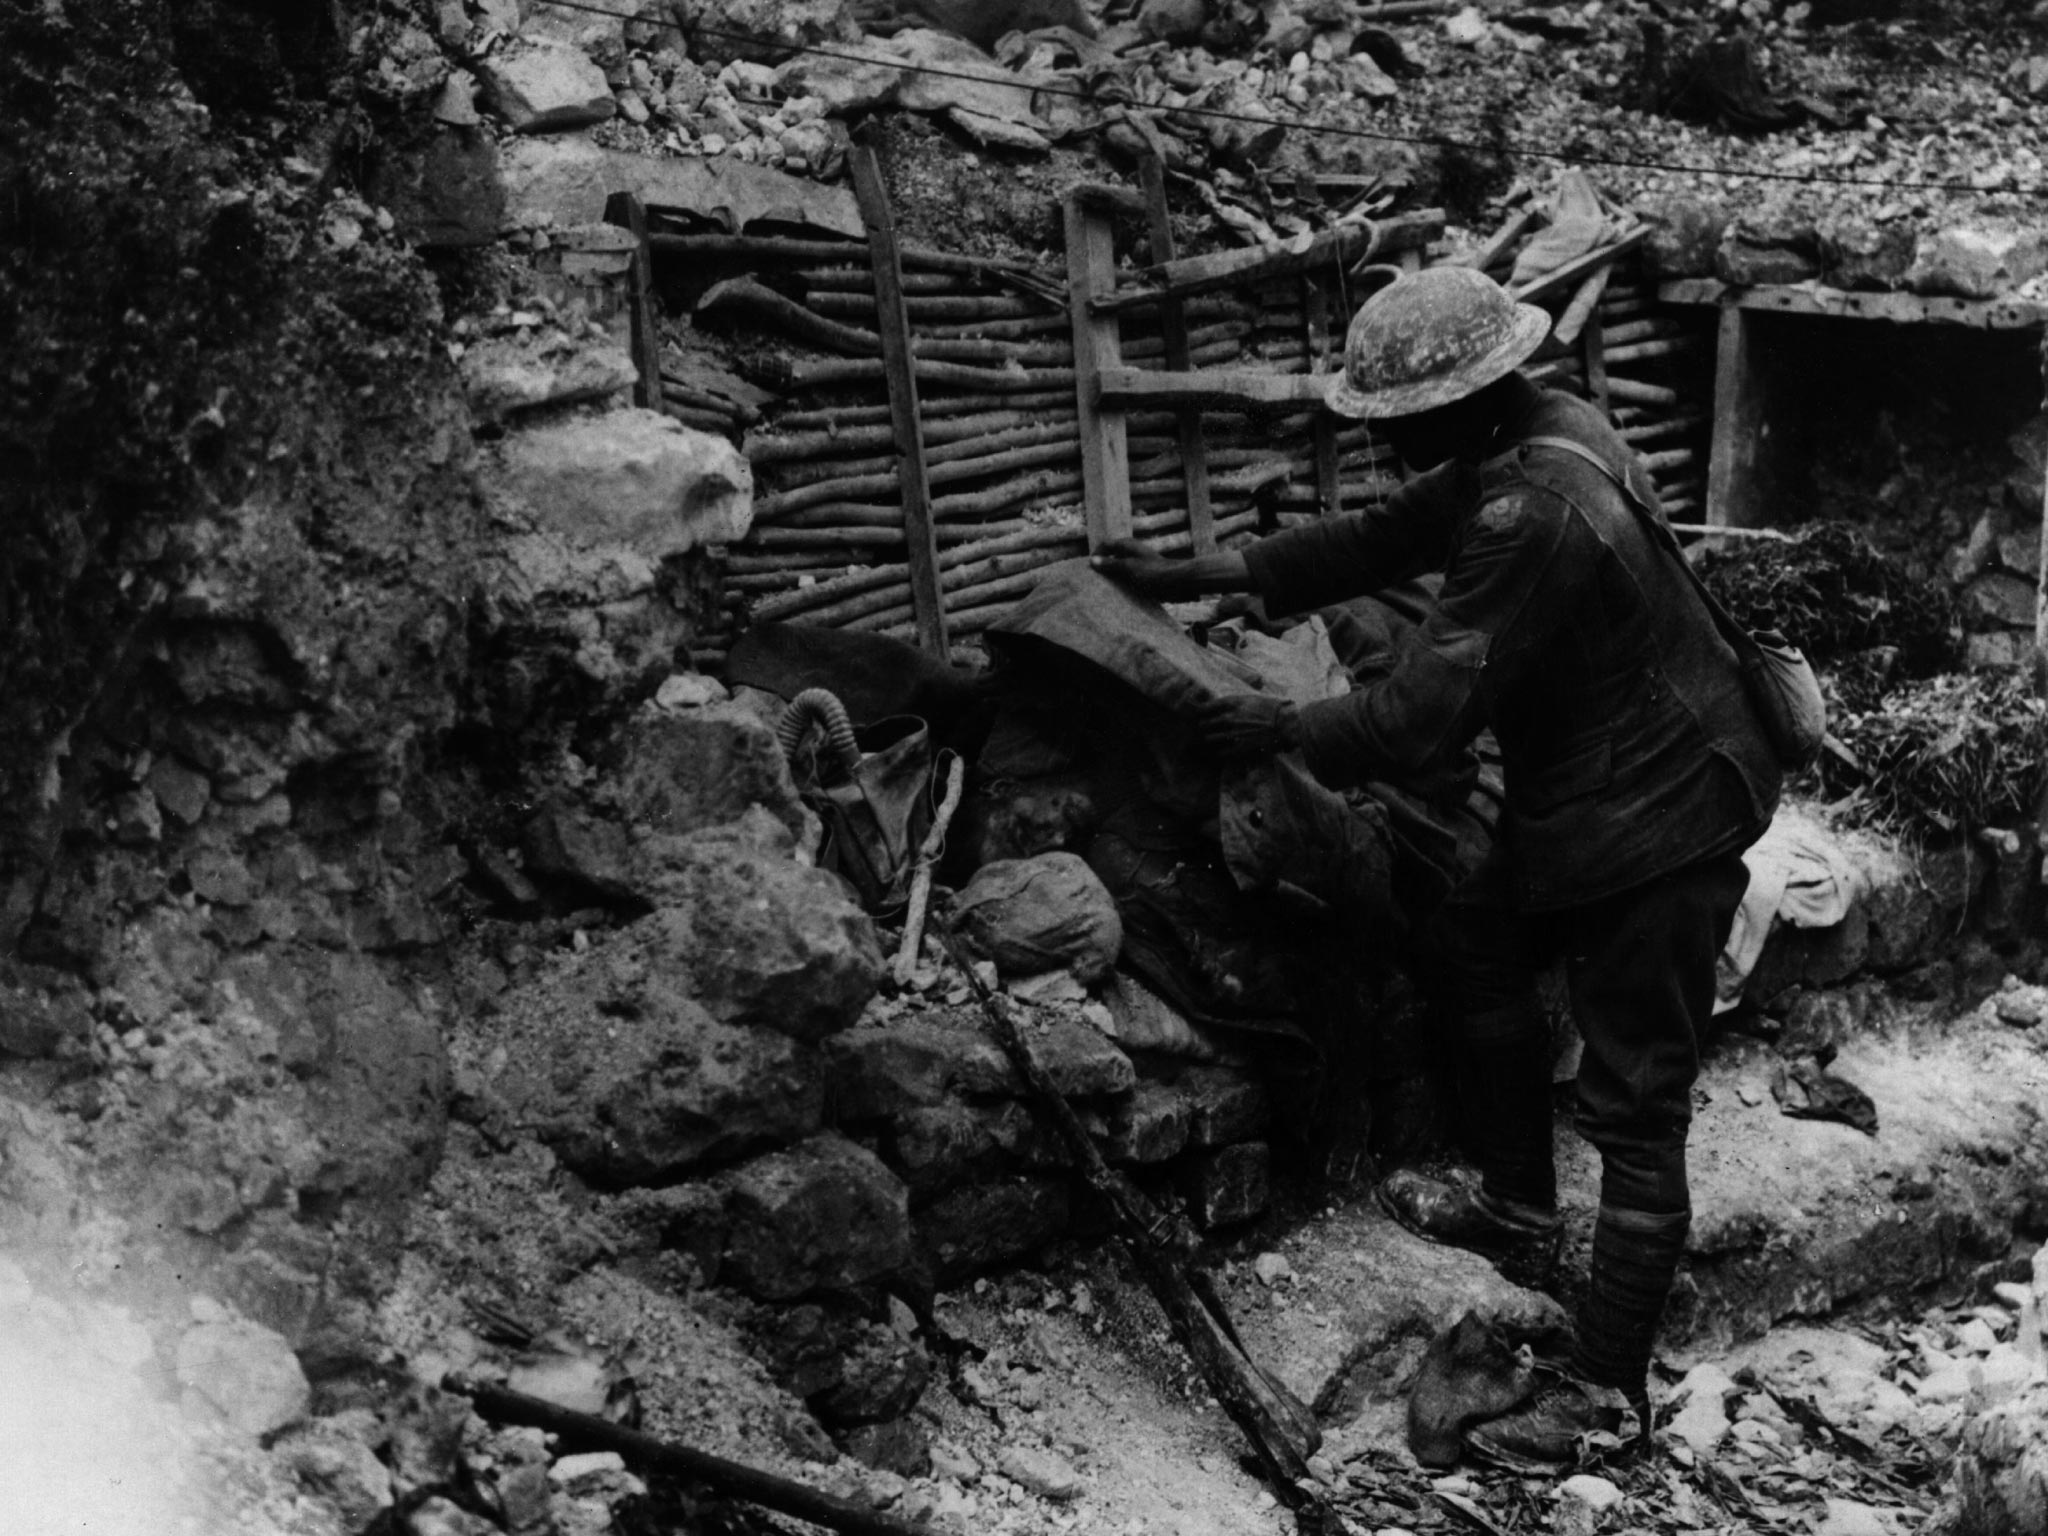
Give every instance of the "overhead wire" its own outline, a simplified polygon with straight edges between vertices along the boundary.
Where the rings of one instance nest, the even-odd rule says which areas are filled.
[[[2034,198],[2048,195],[2048,183],[2023,186],[1984,185],[1968,181],[1835,175],[1825,173],[1691,164],[1631,155],[1551,148],[1504,138],[1469,139],[1452,135],[1378,130],[1289,116],[1262,116],[1221,108],[1187,104],[1176,106],[1107,100],[1087,91],[1017,78],[1015,87],[1104,107],[1159,112],[1330,137],[1520,156],[1572,165],[1652,171],[1680,175],[1898,191],[1937,191],[1979,196],[2007,195]],[[695,35],[762,50],[889,67],[936,78],[1003,87],[1013,82],[992,75],[802,43],[728,29],[694,26],[686,29]],[[601,16],[622,23],[637,19],[583,0],[536,0],[543,6]]]

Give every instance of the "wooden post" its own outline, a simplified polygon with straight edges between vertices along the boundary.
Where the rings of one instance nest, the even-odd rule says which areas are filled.
[[[1326,408],[1316,410],[1312,427],[1320,513],[1326,517],[1338,515],[1341,509],[1336,417]],[[1322,276],[1310,274],[1301,279],[1307,346],[1308,373],[1313,377],[1327,373],[1330,359],[1331,333],[1327,290]]]
[[[1754,363],[1750,318],[1746,310],[1729,304],[1721,309],[1717,348],[1713,424],[1710,452],[1705,521],[1712,525],[1749,526],[1756,520],[1749,505],[1764,427],[1759,387],[1750,374]]]
[[[605,222],[628,230],[636,242],[628,273],[628,305],[631,355],[639,378],[635,388],[635,404],[646,409],[662,410],[664,402],[659,363],[659,334],[653,310],[651,251],[645,210],[638,197],[628,191],[610,194],[604,212]]]
[[[896,449],[901,459],[900,479],[913,611],[920,647],[943,660],[950,654],[929,483],[900,260],[892,212],[872,146],[856,145],[849,157],[856,197],[869,238],[870,258],[876,286],[877,313]]]
[[[1125,417],[1121,409],[1102,409],[1099,379],[1104,368],[1120,366],[1120,325],[1114,314],[1097,316],[1090,301],[1113,292],[1116,279],[1110,227],[1105,216],[1086,206],[1083,199],[1070,196],[1064,206],[1077,407],[1082,455],[1086,520],[1090,549],[1130,536],[1132,514]]]
[[[1199,409],[1188,409],[1179,414],[1177,426],[1187,497],[1192,549],[1197,554],[1214,553],[1217,547],[1204,436]],[[1175,250],[1165,195],[1163,163],[1149,155],[1141,164],[1141,179],[1148,217],[1151,259],[1156,266],[1174,260]],[[1190,369],[1189,344],[1182,302],[1176,297],[1161,301],[1160,314],[1166,369],[1182,373]]]

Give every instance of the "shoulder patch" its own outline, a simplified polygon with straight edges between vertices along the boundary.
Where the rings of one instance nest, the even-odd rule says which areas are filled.
[[[1530,509],[1530,499],[1528,489],[1522,486],[1509,486],[1487,499],[1475,517],[1475,525],[1478,529],[1492,533],[1506,532],[1520,522]]]

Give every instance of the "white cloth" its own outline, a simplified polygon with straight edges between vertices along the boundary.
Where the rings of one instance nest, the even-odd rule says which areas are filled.
[[[1799,807],[1781,807],[1768,831],[1743,855],[1750,881],[1717,965],[1716,1015],[1736,1006],[1774,927],[1781,921],[1797,928],[1829,928],[1843,921],[1869,882],[1864,862],[1846,840]]]

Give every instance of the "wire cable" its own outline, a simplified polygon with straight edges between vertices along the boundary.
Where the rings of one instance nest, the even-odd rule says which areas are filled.
[[[1599,166],[1701,177],[1723,177],[1797,184],[1905,191],[1938,191],[1980,196],[2005,195],[2034,198],[2048,195],[2048,185],[1990,186],[1964,181],[1826,175],[1822,173],[1688,164],[1635,156],[1549,148],[1506,139],[1472,140],[1449,135],[1373,130],[1297,117],[1264,117],[1217,108],[1103,101],[1087,91],[857,53],[815,44],[802,44],[726,29],[697,26],[682,29],[695,35],[759,49],[897,69],[930,77],[1017,88],[1105,107],[1160,112],[1331,137],[1521,156],[1580,166]],[[623,23],[636,19],[582,0],[537,0],[545,6],[595,15]]]

